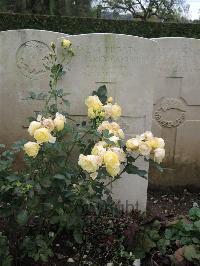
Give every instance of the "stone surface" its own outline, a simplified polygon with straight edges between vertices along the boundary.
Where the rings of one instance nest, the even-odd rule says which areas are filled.
[[[153,91],[155,79],[155,72],[153,66],[156,52],[156,45],[154,41],[137,37],[111,34],[90,34],[86,35],[68,36],[73,43],[74,50],[76,55],[70,63],[65,65],[66,74],[60,84],[65,91],[70,93],[71,108],[70,111],[71,115],[81,117],[86,115],[86,108],[84,104],[84,99],[91,94],[92,90],[96,89],[101,85],[106,85],[110,95],[114,96],[114,100],[122,106],[123,110],[123,115],[121,121],[123,127],[129,136],[140,133],[151,128],[151,124],[153,100]],[[31,115],[33,110],[40,110],[40,102],[34,104],[21,100],[26,97],[29,91],[35,91],[35,92],[48,90],[48,73],[43,66],[45,59],[45,55],[49,50],[49,45],[50,41],[59,42],[64,35],[60,33],[32,30],[22,30],[16,31],[0,32],[0,39],[0,122],[1,126],[0,135],[0,142],[9,144],[18,139],[26,136],[26,131],[23,126],[27,126],[25,118]],[[125,208],[131,208],[131,203],[143,210],[146,208],[147,181],[137,176],[125,176],[124,179],[117,183],[113,188],[114,198],[120,199]],[[148,170],[148,163],[140,162],[140,168]]]
[[[155,40],[158,45],[158,50],[156,59],[159,70],[159,74],[157,80],[155,90],[154,101],[153,124],[152,129],[155,134],[163,137],[166,141],[166,157],[165,164],[168,169],[165,169],[163,175],[159,174],[151,169],[151,183],[154,186],[174,187],[187,186],[199,189],[200,185],[199,181],[200,173],[200,112],[200,91],[199,87],[200,81],[200,40],[181,38],[161,38]]]
[[[49,51],[49,45],[51,41],[56,41],[58,37],[64,36],[63,34],[43,31],[25,30],[21,30],[19,31],[14,31],[0,32],[0,115],[0,123],[1,127],[0,132],[0,143],[10,144],[19,139],[25,136],[28,137],[28,136],[24,127],[28,125],[25,117],[32,116],[33,110],[40,110],[40,102],[35,103],[34,102],[22,100],[27,97],[29,91],[33,91],[37,92],[48,89],[48,73],[42,64],[45,60],[45,56]]]
[[[66,91],[70,93],[71,108],[70,113],[76,115],[85,114],[86,110],[83,99],[89,95],[93,89],[97,89],[101,85],[106,85],[108,89],[109,94],[113,96],[115,101],[122,106],[123,114],[120,122],[123,128],[129,137],[136,133],[140,133],[151,128],[152,107],[153,99],[154,78],[155,72],[151,65],[153,64],[156,50],[155,43],[143,38],[122,35],[106,34],[91,34],[85,35],[70,36],[69,39],[72,41],[76,56],[73,59],[69,70],[64,77],[63,83],[66,85]],[[116,199],[120,199],[124,209],[131,210],[132,204],[140,209],[144,210],[146,206],[147,180],[141,178],[137,176],[124,175],[124,178],[113,186],[113,194]],[[148,164],[140,161],[139,166],[143,169],[148,170]]]

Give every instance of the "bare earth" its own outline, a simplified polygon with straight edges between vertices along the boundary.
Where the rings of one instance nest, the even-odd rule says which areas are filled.
[[[186,190],[185,190],[181,193],[166,192],[154,191],[148,191],[148,196],[147,211],[159,216],[172,217],[180,215],[188,214],[188,210],[194,206],[196,207],[199,206],[200,208],[200,193],[192,193]]]

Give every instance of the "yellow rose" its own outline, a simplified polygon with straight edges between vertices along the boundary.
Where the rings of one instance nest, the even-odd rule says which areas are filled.
[[[128,140],[127,139],[126,146],[127,150],[132,150],[130,151],[138,150],[140,144],[140,140],[137,138],[132,138]]]
[[[103,156],[105,154],[106,150],[102,145],[100,145],[96,144],[93,148],[91,152],[92,155]]]
[[[86,99],[85,104],[86,104],[88,108],[93,108],[95,110],[101,110],[103,105],[100,100],[98,96],[94,95],[95,96],[90,96]]]
[[[96,115],[93,108],[91,107],[89,108],[88,109],[88,116],[90,119],[94,119],[96,116]]]
[[[93,173],[97,171],[99,168],[99,167],[102,163],[102,159],[98,156],[92,155],[88,155],[86,156],[82,154],[80,154],[79,158],[78,163],[81,167],[81,168],[89,173]]]
[[[154,154],[154,158],[153,158],[155,162],[159,163],[160,164],[164,158],[165,156],[165,149],[161,148],[157,148],[156,150],[155,148]]]
[[[164,148],[165,144],[164,140],[162,138],[158,138],[157,137],[153,138],[148,141],[147,142],[149,146],[153,149],[162,148]]]
[[[66,122],[66,120],[65,116],[59,113],[56,113],[56,116],[54,120],[54,124],[57,131],[60,131],[64,129],[64,126]]]
[[[112,103],[113,102],[113,98],[111,97],[110,96],[107,100],[108,103]]]
[[[34,138],[38,141],[36,142],[40,144],[43,143],[47,142],[54,143],[55,143],[56,138],[52,136],[47,128],[39,128],[41,129],[37,129],[34,134]]]
[[[121,116],[122,110],[121,112],[121,107],[119,105],[115,104],[112,106],[112,108],[111,115],[112,119],[116,120]]]
[[[71,46],[71,42],[69,40],[65,39],[63,39],[61,43],[61,46],[64,48],[69,48]]]
[[[120,170],[120,162],[118,156],[115,152],[111,151],[107,151],[104,155],[104,161],[106,168],[107,172],[113,177],[114,177],[119,174]]]
[[[63,120],[59,118],[55,118],[54,120],[54,124],[57,131],[60,131],[64,129],[64,126],[65,124]]]
[[[31,136],[33,136],[36,130],[40,128],[41,128],[42,124],[41,126],[41,122],[36,121],[32,121],[29,126],[28,131]]]
[[[31,157],[35,158],[37,155],[39,151],[40,147],[38,143],[34,142],[26,142],[28,143],[24,144],[24,150],[26,154],[30,157]]]
[[[115,154],[116,152],[116,156],[117,155],[120,162],[124,162],[126,158],[125,152],[123,151],[124,150],[118,147],[111,147],[110,150],[114,152]]]

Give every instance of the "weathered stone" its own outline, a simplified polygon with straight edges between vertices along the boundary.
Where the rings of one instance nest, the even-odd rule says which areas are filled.
[[[123,114],[121,120],[122,127],[129,137],[142,132],[151,128],[152,106],[152,98],[155,79],[155,74],[154,69],[150,66],[153,64],[156,50],[155,43],[143,38],[122,35],[108,34],[91,34],[87,35],[68,36],[72,42],[76,56],[74,57],[69,70],[65,76],[63,82],[66,86],[66,91],[71,93],[70,98],[72,108],[70,112],[74,115],[80,114],[84,114],[86,110],[83,99],[90,94],[92,89],[96,89],[101,85],[106,85],[110,95],[114,96],[114,100],[122,106]],[[130,210],[133,206],[138,208],[144,210],[146,206],[147,185],[148,181],[137,176],[124,175],[123,179],[114,184],[113,189],[113,194],[114,198],[119,199],[123,205],[124,210]],[[138,166],[148,171],[148,164],[141,161]]]
[[[151,128],[151,124],[153,100],[153,93],[155,78],[155,74],[153,66],[156,52],[156,45],[154,41],[137,37],[111,34],[88,34],[86,35],[68,36],[73,44],[75,55],[70,63],[65,65],[66,74],[59,84],[65,91],[70,93],[69,98],[71,105],[70,114],[76,117],[85,116],[87,111],[83,100],[90,94],[92,90],[96,89],[101,85],[106,85],[110,95],[114,96],[114,100],[123,107],[122,126],[129,136],[140,133]],[[67,36],[60,33],[32,30],[22,30],[16,31],[0,32],[0,110],[1,114],[0,119],[1,126],[0,135],[0,142],[9,144],[18,139],[27,136],[26,131],[22,126],[27,126],[26,117],[31,115],[33,110],[40,110],[40,102],[34,104],[23,100],[28,94],[28,90],[38,92],[48,90],[48,73],[44,67],[46,53],[49,51],[49,43],[52,41],[60,43],[60,38]],[[140,209],[144,210],[146,206],[147,186],[148,181],[136,176],[125,175],[123,179],[113,186],[113,190],[114,198],[120,199],[124,208],[132,208],[133,205]],[[148,163],[141,161],[138,165],[143,169],[148,170]]]
[[[168,167],[163,174],[159,174],[151,169],[151,183],[155,186],[174,187],[187,186],[199,189],[200,183],[199,184],[200,167],[200,136],[199,132],[200,128],[200,92],[199,88],[200,80],[200,51],[200,40],[181,38],[161,38],[159,39],[153,39],[158,43],[157,62],[159,70],[159,75],[157,79],[155,90],[154,101],[153,124],[152,129],[155,134],[163,137],[166,141],[166,156],[165,165]]]

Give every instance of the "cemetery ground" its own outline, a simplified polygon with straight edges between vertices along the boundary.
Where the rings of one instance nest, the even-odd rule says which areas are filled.
[[[173,218],[179,215],[187,215],[189,209],[193,207],[194,206],[200,206],[200,193],[194,192],[190,192],[189,190],[185,189],[179,192],[167,191],[169,192],[156,190],[150,190],[149,188],[148,192],[147,211],[155,215],[157,215],[163,217]]]

